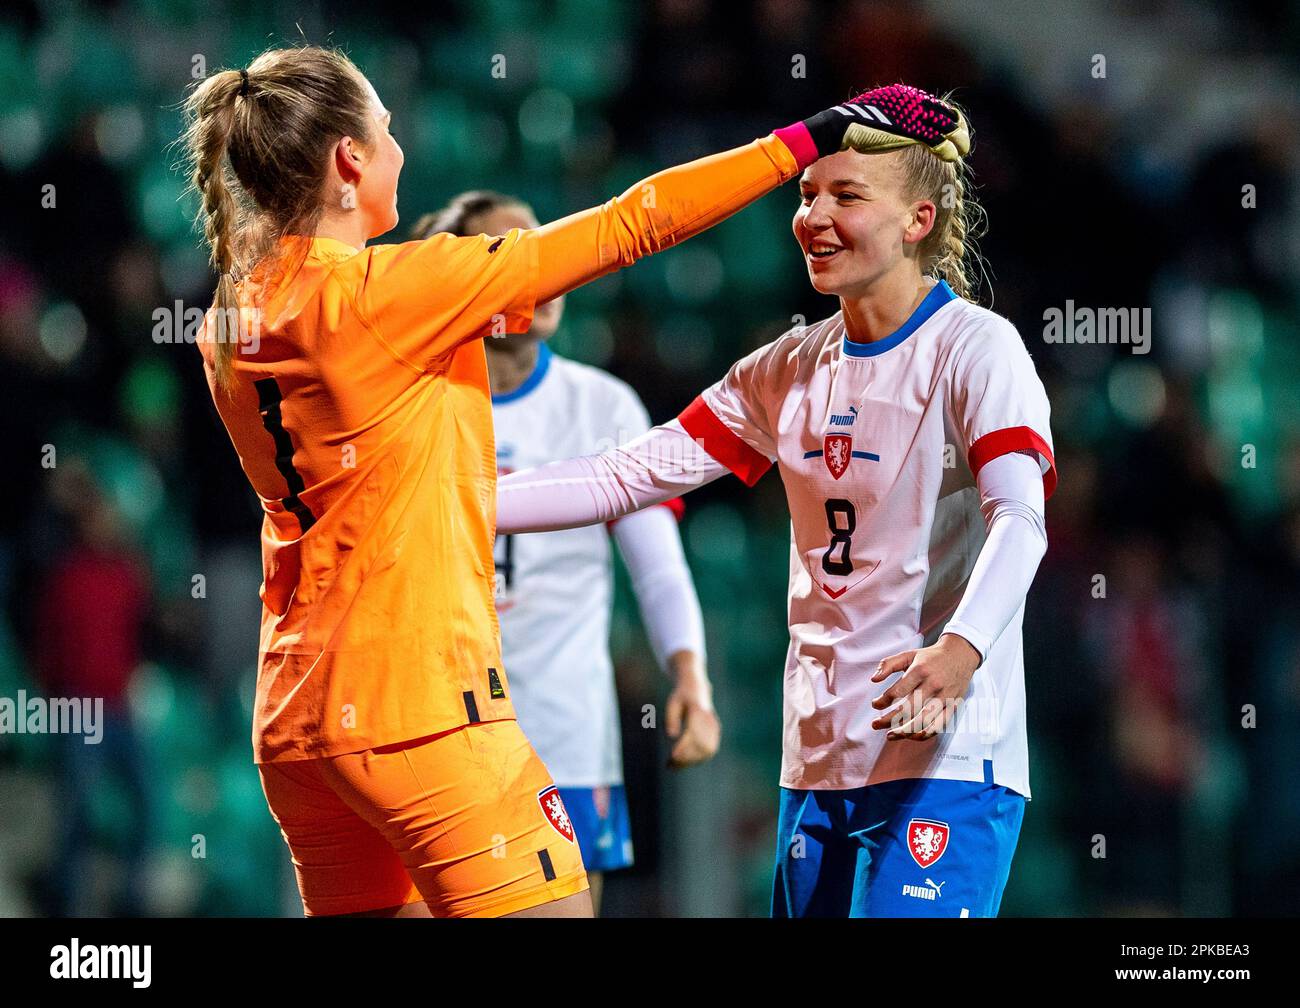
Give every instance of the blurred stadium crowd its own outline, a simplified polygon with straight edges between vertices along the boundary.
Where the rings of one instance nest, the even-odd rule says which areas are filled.
[[[600,202],[658,168],[746,141],[873,84],[902,80],[954,95],[968,109],[977,140],[972,165],[992,227],[981,246],[992,273],[983,300],[1018,326],[1050,391],[1061,484],[1048,510],[1050,548],[1029,599],[1025,630],[1033,792],[1003,914],[1292,914],[1300,903],[1300,336],[1297,324],[1297,169],[1277,122],[1296,121],[1300,5],[1245,4],[1227,25],[1208,3],[1133,5],[913,2],[486,0],[441,5],[417,23],[402,4],[316,2],[307,15],[273,4],[132,0],[74,5],[17,0],[0,22],[0,426],[6,448],[0,511],[0,693],[105,697],[104,744],[58,735],[0,734],[0,914],[279,914],[295,908],[287,855],[258,787],[248,740],[259,606],[258,507],[212,409],[193,346],[155,342],[156,312],[210,303],[212,285],[175,162],[179,102],[196,74],[246,63],[264,47],[301,40],[344,47],[378,87],[406,155],[399,202],[405,226],[465,188],[490,187],[527,198],[543,220]],[[776,808],[788,523],[777,477],[750,491],[730,479],[692,495],[683,531],[705,611],[725,742],[715,764],[669,779],[662,737],[640,728],[641,707],[664,696],[624,590],[615,633],[638,867],[608,882],[606,911],[618,914],[765,914]],[[804,318],[824,318],[836,305],[810,291],[789,225],[797,193],[780,191],[703,237],[573,294],[555,349],[628,379],[659,422],[672,416],[737,358]],[[1044,342],[1044,311],[1068,305],[1151,310],[1151,348]]]

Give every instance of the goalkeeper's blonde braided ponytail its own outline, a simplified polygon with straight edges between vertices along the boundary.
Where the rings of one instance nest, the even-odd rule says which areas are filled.
[[[951,162],[943,161],[925,146],[914,144],[904,149],[901,161],[905,189],[912,198],[931,200],[936,206],[935,224],[921,244],[922,268],[926,272],[944,280],[960,298],[974,302],[979,295],[981,268],[975,241],[985,231],[986,215],[969,190],[969,169],[964,158]],[[949,98],[945,102],[956,107]]]

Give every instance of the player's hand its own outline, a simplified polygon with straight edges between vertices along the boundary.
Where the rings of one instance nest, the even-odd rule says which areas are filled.
[[[958,707],[981,660],[979,652],[958,634],[943,634],[933,646],[892,655],[881,662],[871,681],[879,683],[901,670],[904,674],[871,703],[877,711],[893,707],[872,722],[872,729],[888,729],[887,739],[926,741],[942,731],[956,715]]]
[[[946,102],[919,89],[901,83],[873,89],[808,119],[774,132],[795,156],[801,170],[817,159],[851,148],[865,154],[897,149],[913,144],[924,145],[944,161],[955,162],[970,152],[969,128],[960,112]]]
[[[676,684],[667,701],[665,727],[669,737],[675,740],[668,763],[670,768],[681,769],[706,761],[715,755],[720,745],[721,725],[712,703],[711,686],[698,655],[689,651],[678,651],[669,660],[670,670],[675,674]]]

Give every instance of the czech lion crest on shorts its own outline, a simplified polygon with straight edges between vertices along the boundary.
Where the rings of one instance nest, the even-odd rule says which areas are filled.
[[[911,819],[907,829],[908,848],[915,862],[922,868],[927,868],[934,864],[945,852],[951,832],[947,823],[925,819]]]
[[[538,802],[545,816],[555,830],[563,837],[571,843],[576,842],[573,825],[567,813],[557,785],[550,785],[537,794]]]
[[[849,466],[851,459],[852,436],[847,434],[835,433],[825,435],[823,453],[827,467],[834,479],[840,479]]]

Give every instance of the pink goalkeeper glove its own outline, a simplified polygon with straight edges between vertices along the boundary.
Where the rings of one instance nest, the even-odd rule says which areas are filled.
[[[924,145],[944,161],[956,161],[970,150],[969,130],[960,112],[942,100],[919,89],[903,84],[895,84],[873,89],[802,122],[774,131],[796,158],[801,170],[819,158],[850,148],[863,153],[873,153],[897,149],[914,143]]]

